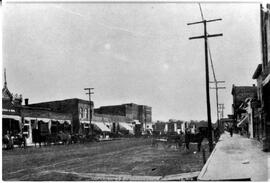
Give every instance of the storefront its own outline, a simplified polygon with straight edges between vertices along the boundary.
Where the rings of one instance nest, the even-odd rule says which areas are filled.
[[[11,115],[3,114],[2,117],[2,134],[4,135],[8,134],[15,135],[21,132],[21,125],[22,127],[21,118],[19,115],[13,115],[15,114]]]
[[[263,140],[264,144],[264,149],[270,151],[270,74],[268,74],[268,75],[264,80],[262,83],[263,85],[263,115],[264,113],[263,118],[264,124],[263,126],[264,136]]]

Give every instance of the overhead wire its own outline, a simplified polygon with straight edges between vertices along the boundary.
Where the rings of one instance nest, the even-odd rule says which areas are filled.
[[[217,84],[217,81],[214,68],[212,57],[210,47],[209,41],[208,43],[208,49],[210,60],[212,70],[214,82]],[[199,4],[198,2],[199,7],[202,20],[202,21],[206,20],[204,18],[203,12],[201,6],[200,2]]]

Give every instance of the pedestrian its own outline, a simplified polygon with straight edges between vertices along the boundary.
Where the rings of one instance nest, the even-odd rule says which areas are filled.
[[[188,129],[186,129],[185,134],[185,144],[187,149],[189,150],[190,137],[190,133]]]
[[[178,140],[178,148],[180,149],[183,143],[183,139],[182,134],[179,134],[178,137],[177,142]]]
[[[199,153],[201,149],[201,145],[203,140],[203,136],[201,132],[199,130],[199,134],[198,132],[196,136],[197,136],[197,149]]]
[[[25,149],[27,145],[26,142],[27,144],[26,140],[27,136],[24,134],[22,135],[23,141],[23,146]]]
[[[232,138],[233,134],[233,128],[231,127],[229,129],[230,135]]]
[[[9,149],[10,140],[9,131],[7,131],[3,138],[3,142],[5,146],[5,149]]]

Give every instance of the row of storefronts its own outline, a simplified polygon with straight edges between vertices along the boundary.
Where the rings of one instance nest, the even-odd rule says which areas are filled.
[[[94,105],[93,103],[85,100],[75,98],[63,100],[44,102],[40,103],[30,104],[28,99],[25,99],[25,105],[22,105],[22,95],[13,95],[9,90],[7,86],[6,77],[5,78],[5,82],[2,91],[2,132],[3,136],[8,135],[10,136],[23,135],[26,139],[27,144],[33,144],[36,140],[36,135],[38,134],[42,136],[52,136],[60,133],[69,134],[80,134],[85,135],[96,134],[107,135],[111,134],[128,135],[137,135],[141,134],[143,124],[146,124],[125,116],[102,114],[95,114],[93,109]]]
[[[245,90],[240,91],[238,87],[233,86],[232,94],[234,98],[233,105],[234,120],[236,121],[235,126],[240,132],[243,135],[253,138],[257,139],[263,142],[263,149],[269,152],[270,148],[270,62],[269,58],[270,52],[270,6],[269,4],[265,6],[267,7],[261,6],[261,41],[262,61],[257,67],[254,73],[252,78],[257,81],[257,85],[252,87],[252,89],[247,87],[241,87]]]

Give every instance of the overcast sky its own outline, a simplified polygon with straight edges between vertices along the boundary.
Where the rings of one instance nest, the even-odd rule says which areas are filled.
[[[12,93],[18,93],[29,99],[31,103],[72,98],[88,99],[84,87],[95,87],[93,98],[96,107],[107,105],[116,105],[130,102],[147,105],[152,107],[153,120],[167,120],[171,118],[185,120],[207,120],[205,86],[204,40],[188,40],[189,37],[203,35],[203,25],[186,26],[188,22],[200,21],[201,17],[198,4],[194,3],[151,3],[82,3],[71,3],[61,4],[57,3],[33,4],[27,4],[9,4],[4,8],[3,31],[3,65],[7,70],[8,87]],[[251,85],[256,82],[251,79],[257,65],[261,63],[260,44],[259,4],[233,3],[233,4],[232,3],[200,4],[206,19],[223,18],[220,22],[208,23],[208,34],[223,33],[223,37],[210,38],[209,42],[217,78],[219,80],[225,80],[226,90],[220,91],[220,102],[225,104],[225,115],[231,113],[232,98],[231,93],[232,84],[239,85]],[[216,120],[215,90],[211,90],[211,100],[212,120]],[[211,70],[209,78],[213,78]]]

